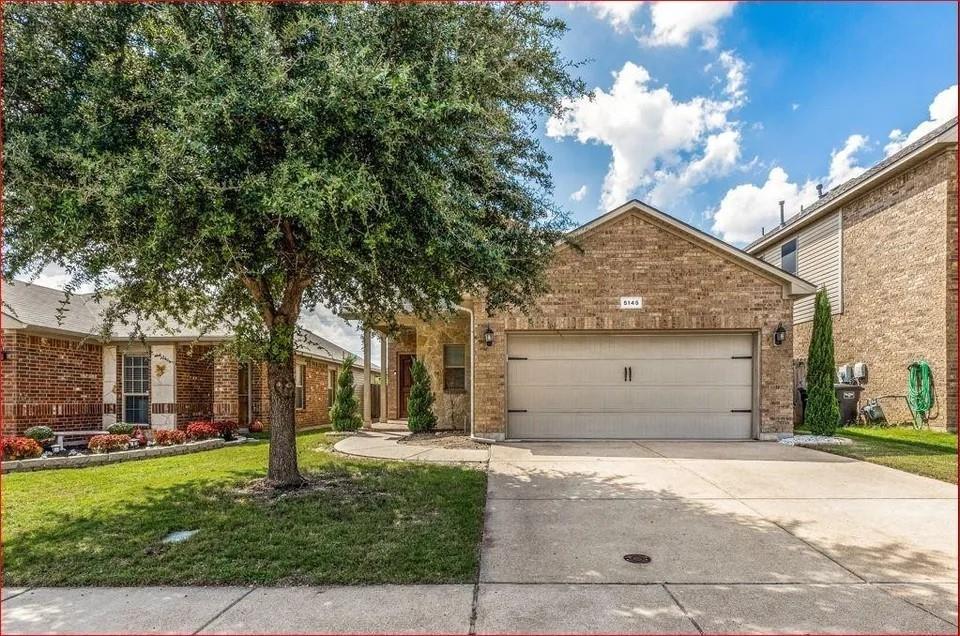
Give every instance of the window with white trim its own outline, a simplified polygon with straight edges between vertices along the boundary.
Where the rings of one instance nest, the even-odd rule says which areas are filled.
[[[144,424],[149,424],[150,408],[149,390],[150,384],[150,359],[148,354],[129,354],[123,356],[123,421],[127,423]]]
[[[300,364],[295,366],[295,409],[305,409],[305,385],[306,365]]]
[[[796,275],[797,273],[797,239],[793,239],[781,245],[781,269],[791,274]]]
[[[465,345],[454,344],[444,345],[444,390],[454,392],[466,390]]]

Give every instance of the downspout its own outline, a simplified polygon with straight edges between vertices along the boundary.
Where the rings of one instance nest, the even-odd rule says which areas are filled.
[[[458,308],[468,313],[470,318],[470,323],[469,327],[471,351],[470,352],[470,438],[475,440],[474,433],[474,406],[475,402],[474,379],[474,348],[475,344],[474,337],[474,313],[472,309],[459,305],[454,305]]]

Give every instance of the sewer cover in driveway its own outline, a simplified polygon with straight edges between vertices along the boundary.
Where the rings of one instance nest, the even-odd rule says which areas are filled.
[[[624,555],[624,560],[631,563],[642,564],[650,563],[652,558],[647,555],[637,553],[633,553]]]

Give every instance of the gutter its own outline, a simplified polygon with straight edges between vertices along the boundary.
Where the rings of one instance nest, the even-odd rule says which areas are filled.
[[[475,396],[474,365],[475,365],[474,344],[474,314],[473,310],[461,305],[454,305],[459,309],[468,313],[470,321],[469,329],[471,349],[470,356],[470,439],[477,439],[474,435]]]

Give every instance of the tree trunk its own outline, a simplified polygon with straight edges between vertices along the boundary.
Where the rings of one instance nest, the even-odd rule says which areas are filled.
[[[269,459],[267,479],[278,487],[293,487],[301,485],[304,481],[298,469],[295,423],[295,403],[294,361],[292,352],[283,361],[268,361],[268,378],[270,401],[270,436]]]

